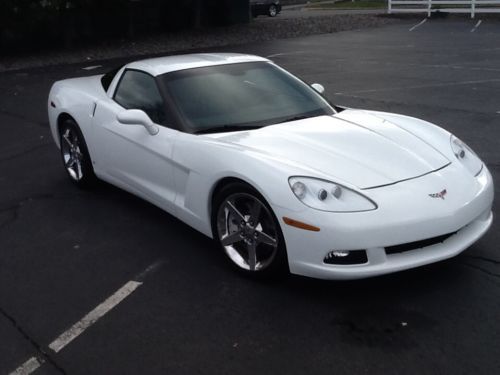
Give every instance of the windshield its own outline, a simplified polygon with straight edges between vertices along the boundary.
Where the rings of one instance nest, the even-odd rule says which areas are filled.
[[[322,115],[331,115],[335,112],[322,97],[306,84],[277,66],[266,62],[253,62],[189,69],[165,74],[160,78],[173,99],[177,108],[190,130],[196,133],[226,131],[261,127],[282,122]]]

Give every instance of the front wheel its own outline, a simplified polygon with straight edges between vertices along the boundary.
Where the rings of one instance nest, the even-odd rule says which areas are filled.
[[[83,136],[78,126],[74,120],[66,119],[60,128],[60,147],[62,160],[67,174],[71,181],[79,187],[88,188],[96,182],[96,177],[94,173],[90,156]]]
[[[279,224],[270,206],[256,190],[243,183],[237,183],[226,186],[222,189],[215,199],[214,212],[212,223],[214,235],[232,264],[244,273],[254,276],[275,276],[288,269],[285,244]]]
[[[271,6],[270,4],[268,11],[268,15],[271,17],[276,17],[278,13],[278,11],[276,5],[272,4]]]

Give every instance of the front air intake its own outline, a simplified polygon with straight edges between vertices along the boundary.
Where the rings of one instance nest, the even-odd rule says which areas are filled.
[[[453,235],[458,232],[451,233],[435,237],[418,241],[403,244],[392,246],[385,247],[386,254],[388,255],[410,251],[419,249],[438,244],[443,242]]]

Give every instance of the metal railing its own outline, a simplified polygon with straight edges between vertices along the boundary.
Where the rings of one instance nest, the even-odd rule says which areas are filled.
[[[429,18],[433,12],[454,13],[470,13],[473,19],[477,13],[500,13],[500,0],[388,0],[388,13],[426,13]]]

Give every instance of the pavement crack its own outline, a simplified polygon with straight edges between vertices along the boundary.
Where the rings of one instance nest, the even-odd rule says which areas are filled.
[[[22,206],[27,202],[38,200],[49,199],[55,198],[53,194],[38,194],[33,196],[23,199],[17,202],[0,208],[0,214],[5,213],[10,213],[6,220],[0,223],[0,231],[17,220],[19,216],[19,211]]]
[[[7,205],[3,207],[0,207],[0,213],[11,210],[15,208],[23,205],[27,202],[30,202],[40,200],[51,199],[55,198],[54,194],[50,193],[39,193],[41,194],[36,194],[16,201],[15,204],[13,201],[9,206],[8,202]]]
[[[495,273],[488,270],[482,267],[468,263],[466,263],[462,262],[461,264],[466,266],[480,271],[488,275],[496,278],[500,278],[500,274]]]
[[[491,259],[487,257],[476,255],[466,255],[466,257],[479,260],[486,262],[492,263],[493,264],[500,265],[500,261],[499,260]]]
[[[32,123],[41,127],[46,128],[49,126],[48,122],[43,122],[32,119],[17,113],[10,112],[3,109],[0,109],[0,114],[3,115],[12,117],[25,121]]]
[[[13,155],[3,158],[0,159],[0,162],[4,162],[12,160],[26,155],[39,149],[50,145],[50,143],[42,143],[44,144],[40,144],[28,149]]]
[[[18,211],[20,207],[21,206],[13,206],[15,207],[11,207],[4,209],[0,210],[0,213],[6,212],[11,214],[10,215],[4,222],[0,223],[0,232],[5,227],[14,222],[18,219],[19,214]]]
[[[0,306],[0,315],[4,316],[14,327],[34,348],[38,352],[36,357],[44,360],[40,362],[48,362],[62,374],[68,374],[60,365],[58,365],[49,353],[43,349],[43,347],[32,337],[26,332],[16,320],[13,316],[8,313]]]

